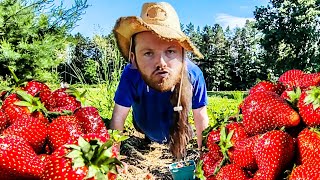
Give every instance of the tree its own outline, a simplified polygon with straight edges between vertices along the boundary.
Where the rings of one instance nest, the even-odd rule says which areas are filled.
[[[36,78],[40,80],[52,81],[57,80],[58,76],[56,69],[59,64],[63,61],[63,53],[65,50],[68,40],[68,32],[75,27],[77,21],[83,13],[84,9],[88,7],[85,0],[75,0],[75,4],[71,8],[67,9],[61,4],[56,7],[54,0],[36,0],[32,1],[24,0],[2,0],[0,3],[0,64],[1,71],[0,76],[4,77],[10,74],[8,69],[9,67],[14,70],[17,76],[21,78]]]
[[[262,58],[275,75],[277,76],[285,71],[293,68],[298,69],[312,71],[320,71],[318,60],[319,56],[318,46],[319,42],[319,0],[270,0],[270,5],[260,7],[255,10],[254,14],[255,16],[257,29],[262,31],[264,35],[261,41],[261,46],[265,49],[265,53]]]

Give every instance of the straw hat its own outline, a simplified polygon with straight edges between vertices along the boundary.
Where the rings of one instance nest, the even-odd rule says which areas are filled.
[[[199,51],[192,43],[188,37],[181,31],[179,18],[176,12],[173,7],[169,4],[165,2],[160,2],[156,3],[147,3],[143,4],[143,5],[140,17],[135,16],[121,17],[118,19],[113,30],[117,41],[118,46],[123,56],[128,60],[130,45],[131,37],[135,34],[141,32],[147,31],[151,31],[155,33],[160,37],[169,40],[177,40],[183,48],[187,50],[192,52],[200,58],[203,58],[203,56]]]

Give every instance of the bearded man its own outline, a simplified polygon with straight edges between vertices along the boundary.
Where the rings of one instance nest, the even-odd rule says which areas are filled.
[[[193,130],[190,125],[188,120],[188,116],[191,108],[196,130],[198,148],[202,147],[202,131],[208,126],[207,103],[207,92],[203,74],[199,68],[192,61],[187,58],[187,51],[203,59],[203,56],[186,35],[181,31],[179,18],[176,12],[172,6],[165,2],[157,3],[145,3],[142,8],[140,17],[135,16],[121,17],[117,20],[116,24],[113,30],[117,41],[118,47],[123,56],[129,62],[124,69],[114,98],[115,103],[110,128],[120,130],[124,130],[124,124],[131,107],[133,114],[133,123],[140,132],[144,133],[147,138],[155,142],[169,144],[171,151],[175,157],[182,158],[186,152],[186,146],[193,135]]]

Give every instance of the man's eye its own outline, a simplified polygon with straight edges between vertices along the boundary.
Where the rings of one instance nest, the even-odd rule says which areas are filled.
[[[168,50],[169,55],[170,54],[173,54],[177,52],[174,50]]]
[[[152,56],[153,53],[151,52],[146,52],[145,51],[144,56]]]

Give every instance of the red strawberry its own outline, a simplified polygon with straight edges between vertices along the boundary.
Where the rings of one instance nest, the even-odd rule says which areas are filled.
[[[312,128],[311,129],[307,128],[306,128],[300,132],[297,138],[298,160],[298,164],[320,164],[320,132]]]
[[[246,130],[249,135],[255,135],[261,133],[263,133],[278,127],[290,127],[297,126],[300,122],[300,117],[298,113],[282,98],[277,94],[273,92],[269,92],[257,92],[246,97],[243,103],[242,111],[243,119],[243,124]]]
[[[296,85],[302,89],[306,89],[312,86],[319,86],[320,84],[320,73],[312,73],[308,74],[304,74],[300,79],[299,78],[298,85]]]
[[[320,95],[320,87],[313,87],[309,90],[307,90],[303,91],[298,101],[298,105],[299,113],[301,116],[303,122],[308,126],[315,126],[320,125]]]
[[[35,96],[40,93],[44,91],[50,91],[50,88],[45,84],[38,81],[33,80],[28,82],[27,82],[26,86],[23,89],[28,93],[33,96]]]
[[[243,125],[243,123],[239,122],[231,122],[230,124],[229,122],[226,126],[227,133],[230,133],[232,130],[233,132],[232,136],[230,140],[233,145],[238,141],[248,138],[249,136],[246,131]]]
[[[41,161],[32,148],[25,140],[19,137],[13,136],[6,136],[0,138],[0,171],[2,171],[0,174],[0,179],[28,179],[26,178],[34,179],[38,179],[42,173],[44,168],[44,163]]]
[[[76,117],[74,116],[60,116],[58,117],[52,121],[48,127],[48,138],[50,147],[53,152],[61,146],[65,144],[69,141],[73,139],[77,139],[79,136],[83,134],[83,131]]]
[[[224,166],[220,169],[220,170],[216,176],[216,179],[219,180],[246,180],[250,178],[248,174],[239,166],[235,164],[229,164]]]
[[[55,105],[54,107],[49,110],[51,111],[55,111],[62,112],[63,110],[74,111],[81,106],[81,103],[77,100],[75,96],[69,94],[68,91],[72,91],[66,88],[60,88],[52,92],[51,97],[52,99],[53,97],[54,103],[51,103]]]
[[[9,122],[5,114],[1,108],[0,110],[0,134],[1,134],[3,130],[7,128]]]
[[[202,169],[204,173],[204,176],[207,178],[214,176],[215,174],[219,167],[222,162],[223,158],[223,156],[218,145],[216,146],[218,150],[216,151],[211,151],[203,153],[200,159],[203,161]]]
[[[295,69],[291,69],[293,70],[289,70],[285,72],[279,77],[278,81],[282,83],[282,84],[288,88],[289,87],[297,87],[298,85],[298,81],[303,77],[305,73],[301,70]]]
[[[254,174],[254,179],[278,179],[281,173],[289,164],[292,160],[294,156],[294,150],[295,150],[293,138],[288,134],[282,131],[278,130],[274,130],[267,132],[259,137],[255,145],[254,149],[254,153],[255,157],[258,167],[258,171]]]
[[[249,90],[249,94],[252,94],[256,92],[267,91],[271,91],[276,93],[280,95],[281,95],[281,94],[285,89],[285,87],[280,83],[274,83],[270,81],[264,80],[265,81],[261,81],[255,85]]]
[[[88,134],[81,137],[76,141],[74,143],[63,146],[59,148],[52,154],[48,164],[45,168],[43,175],[42,174],[41,179],[45,180],[49,179],[56,180],[64,178],[69,179],[103,179],[107,177],[108,173],[112,173],[116,174],[116,165],[122,165],[120,161],[112,156],[112,148],[113,143],[111,139],[107,139],[103,136],[96,134]]]
[[[42,149],[44,145],[46,137],[47,137],[47,129],[46,124],[45,124],[40,120],[39,119],[28,116],[17,120],[5,130],[3,132],[4,135],[15,135],[20,137],[26,140],[32,147],[36,153],[39,153]]]
[[[290,175],[289,180],[319,180],[320,178],[320,165],[318,164],[310,165],[312,164],[302,164],[304,165],[300,165],[294,168]]]
[[[84,131],[84,133],[96,133],[101,134],[108,135],[108,132],[106,127],[98,111],[95,107],[83,107],[78,109],[77,109],[74,114],[77,118],[78,119],[81,126]]]
[[[210,131],[207,137],[207,140],[206,145],[209,151],[215,151],[217,144],[218,142],[219,144],[220,138],[220,129],[214,129]]]
[[[230,160],[231,163],[236,164],[241,167],[247,169],[252,170],[256,170],[257,168],[257,166],[254,154],[254,148],[255,144],[259,137],[259,135],[254,136],[244,139],[239,141],[237,141],[231,149],[229,149],[228,153]]]
[[[38,118],[43,122],[48,124],[48,120],[41,111],[45,110],[43,106],[39,101],[39,99],[35,98],[28,94],[24,91],[17,91],[17,94],[15,93],[9,95],[5,100],[2,107],[6,115],[9,120],[9,124],[11,124],[15,122],[15,121],[23,116],[31,116],[37,118]]]

